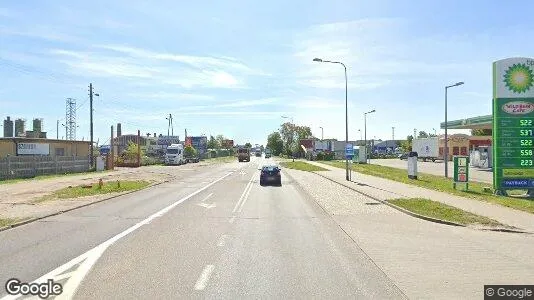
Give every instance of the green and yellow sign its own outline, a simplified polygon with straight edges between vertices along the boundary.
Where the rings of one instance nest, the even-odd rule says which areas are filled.
[[[493,177],[494,189],[500,191],[511,189],[534,189],[534,99],[534,58],[509,58],[493,62],[493,151],[494,155],[493,168]]]

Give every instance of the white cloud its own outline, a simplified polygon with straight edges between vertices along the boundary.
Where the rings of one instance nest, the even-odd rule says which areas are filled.
[[[130,55],[134,57],[157,60],[172,61],[186,64],[203,70],[210,69],[217,69],[221,68],[226,69],[231,69],[237,71],[243,72],[250,75],[268,75],[258,70],[254,70],[243,63],[234,58],[225,56],[216,57],[208,56],[200,56],[165,53],[157,52],[139,48],[117,45],[101,45],[97,47]]]
[[[326,60],[343,62],[347,67],[347,73],[349,89],[375,89],[398,82],[400,77],[403,81],[424,80],[431,78],[440,78],[447,74],[462,74],[466,72],[466,64],[474,68],[479,68],[483,65],[478,61],[458,61],[437,59],[432,53],[447,52],[451,45],[445,37],[433,36],[415,37],[410,34],[407,21],[400,19],[393,19],[377,18],[318,25],[311,27],[297,35],[294,45],[294,56],[299,63],[295,70],[295,75],[299,84],[307,86],[342,89],[344,85],[343,67],[338,64],[312,62],[313,58],[317,57]],[[460,40],[466,40],[463,36]]]
[[[36,25],[26,29],[22,28],[16,29],[12,29],[5,27],[0,27],[0,35],[5,35],[20,36],[38,39],[42,39],[51,41],[64,42],[72,42],[77,41],[77,38],[74,36],[62,33],[54,28]]]
[[[128,97],[143,99],[162,99],[183,100],[213,100],[215,96],[199,94],[183,93],[158,92],[153,93],[130,93]]]
[[[225,103],[219,104],[203,105],[187,106],[181,107],[181,110],[186,111],[194,111],[210,109],[215,108],[237,108],[250,107],[261,106],[265,105],[274,104],[280,101],[280,98],[266,98],[262,99],[248,100],[243,100]]]
[[[69,66],[72,72],[79,75],[106,77],[124,77],[132,79],[148,79],[152,80],[153,84],[158,86],[162,83],[172,85],[177,85],[187,89],[199,87],[218,88],[245,88],[244,82],[223,69],[199,70],[195,70],[188,67],[180,66],[174,66],[145,58],[116,56],[112,56],[96,52],[86,52],[58,49],[48,51],[53,55],[61,57],[59,61]]]

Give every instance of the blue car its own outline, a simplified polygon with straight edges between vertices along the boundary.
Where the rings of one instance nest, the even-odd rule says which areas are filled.
[[[260,179],[260,185],[263,186],[268,184],[272,184],[276,185],[281,186],[281,171],[280,167],[273,165],[266,165],[261,168]]]

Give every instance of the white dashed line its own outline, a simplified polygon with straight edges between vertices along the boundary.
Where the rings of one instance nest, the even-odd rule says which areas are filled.
[[[214,269],[214,265],[207,265],[204,269],[202,273],[198,279],[195,285],[195,290],[202,290],[205,288],[210,276]]]

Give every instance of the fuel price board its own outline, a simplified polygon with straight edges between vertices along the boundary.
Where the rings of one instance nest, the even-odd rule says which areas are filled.
[[[509,58],[493,62],[493,151],[494,155],[493,176],[494,188],[497,193],[509,189],[534,189],[534,59],[528,58]]]

